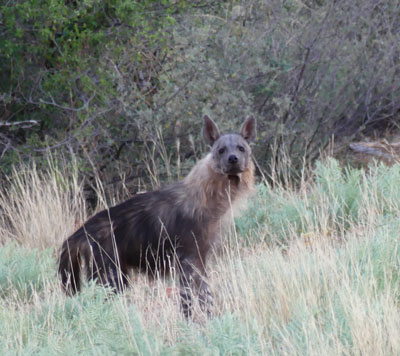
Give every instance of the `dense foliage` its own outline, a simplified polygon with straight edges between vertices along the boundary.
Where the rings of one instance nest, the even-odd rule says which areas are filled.
[[[1,4],[0,41],[0,82],[1,120],[0,125],[1,167],[6,170],[19,159],[42,158],[47,151],[67,152],[93,162],[94,169],[110,168],[110,161],[118,160],[125,144],[137,140],[138,124],[135,120],[138,112],[152,106],[151,97],[158,88],[158,76],[170,50],[172,37],[172,27],[176,22],[175,17],[191,8],[207,4],[201,1],[102,1],[94,0],[74,2],[70,1],[49,0],[45,1],[12,1]],[[139,159],[135,150],[132,161]]]
[[[151,176],[156,168],[163,180],[186,170],[192,159],[198,158],[202,150],[199,132],[202,114],[208,113],[224,128],[235,129],[244,116],[253,113],[259,121],[259,137],[255,154],[262,169],[269,170],[271,160],[278,163],[284,151],[291,157],[294,171],[298,171],[304,160],[313,162],[333,137],[337,141],[395,126],[400,105],[399,41],[400,5],[398,1],[373,0],[361,1],[259,1],[154,1],[100,0],[72,1],[4,1],[0,6],[0,169],[7,173],[15,162],[33,158],[42,162],[48,153],[76,157],[81,171],[89,178],[99,174],[107,182],[118,182],[118,171],[123,171],[135,186],[140,178]]]

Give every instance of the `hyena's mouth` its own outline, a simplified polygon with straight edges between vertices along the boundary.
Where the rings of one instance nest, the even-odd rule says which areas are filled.
[[[226,171],[223,172],[229,176],[236,176],[243,172],[243,170],[239,167],[235,167],[237,166],[224,170]]]

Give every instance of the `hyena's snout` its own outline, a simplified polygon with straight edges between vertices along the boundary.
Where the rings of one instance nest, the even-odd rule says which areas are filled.
[[[228,163],[231,165],[236,165],[238,162],[238,157],[236,155],[232,154],[233,155],[230,155],[228,159]]]
[[[229,174],[237,174],[242,172],[243,170],[242,164],[240,162],[238,156],[234,154],[230,154],[228,157],[226,167],[226,173]]]
[[[241,173],[245,170],[245,159],[239,155],[233,153],[228,155],[224,167],[225,165],[224,170],[226,174],[233,175]]]

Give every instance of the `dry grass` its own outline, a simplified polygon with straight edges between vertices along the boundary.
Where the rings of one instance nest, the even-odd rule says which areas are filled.
[[[0,220],[1,241],[17,240],[19,244],[10,248],[8,243],[0,249],[0,284],[2,292],[0,318],[0,348],[10,355],[20,354],[95,355],[103,354],[240,355],[254,354],[281,355],[400,355],[398,332],[400,324],[399,302],[400,292],[399,281],[400,253],[397,235],[399,208],[398,198],[400,169],[396,166],[360,174],[357,182],[347,187],[351,174],[341,180],[327,162],[321,167],[327,170],[331,185],[324,191],[317,179],[298,191],[266,188],[269,195],[261,194],[252,200],[257,209],[264,212],[268,227],[257,221],[247,233],[232,230],[222,244],[222,250],[210,259],[209,270],[210,283],[215,295],[214,317],[208,320],[198,308],[192,321],[185,321],[180,313],[175,278],[150,280],[142,275],[131,275],[132,286],[124,295],[111,296],[103,288],[88,286],[81,295],[71,298],[63,296],[55,270],[55,257],[59,244],[75,227],[76,221],[82,221],[86,214],[80,186],[75,178],[56,170],[41,174],[35,167],[20,170],[0,197],[2,216]],[[337,189],[359,187],[357,221],[350,215],[344,216],[329,192],[353,197],[355,193]],[[301,231],[285,211],[304,204],[309,215],[304,217]],[[276,216],[271,218],[269,206],[275,200],[278,209],[282,209],[280,225],[286,224],[287,238],[283,244]],[[381,194],[386,181],[394,185],[390,194]],[[255,222],[254,206],[244,218]],[[23,285],[31,285],[30,293],[21,293]],[[264,238],[251,240],[255,233],[264,234]],[[41,250],[52,246],[52,254]],[[32,253],[33,246],[41,251]],[[36,271],[32,276],[26,271]]]
[[[81,185],[77,179],[76,169],[68,173],[50,163],[50,167],[46,172],[41,171],[34,165],[29,167],[22,165],[13,169],[13,174],[9,177],[7,186],[0,190],[0,241],[15,240],[27,247],[35,247],[41,249],[57,246],[77,228],[87,217],[86,208]]]

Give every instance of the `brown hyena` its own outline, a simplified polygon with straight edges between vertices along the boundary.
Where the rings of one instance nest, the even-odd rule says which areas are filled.
[[[110,286],[118,291],[128,285],[127,275],[129,268],[136,268],[152,274],[167,272],[173,264],[179,273],[181,302],[181,307],[186,317],[190,315],[192,302],[191,291],[196,291],[202,310],[207,309],[211,302],[211,296],[205,280],[205,267],[207,256],[217,236],[221,223],[233,205],[254,188],[254,168],[251,158],[250,142],[254,140],[256,133],[256,123],[254,117],[249,117],[244,123],[239,134],[220,134],[216,125],[209,117],[204,116],[203,137],[211,147],[211,152],[203,159],[196,164],[186,178],[161,190],[139,194],[118,205],[100,212],[92,217],[78,230],[63,243],[59,263],[59,270],[64,288],[68,293],[73,294],[79,290],[81,285],[80,273],[83,260],[89,278]]]

